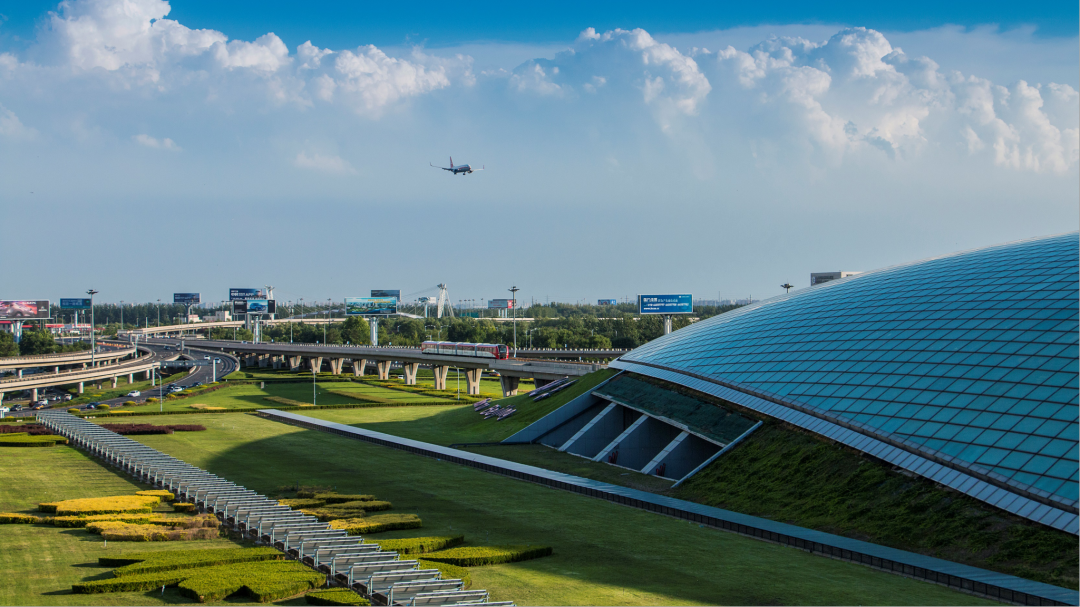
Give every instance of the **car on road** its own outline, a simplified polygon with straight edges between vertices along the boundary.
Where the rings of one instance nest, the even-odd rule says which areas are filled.
[[[208,355],[206,355],[205,357],[204,355],[204,360],[209,360],[212,358]]]
[[[131,397],[137,397],[141,396],[141,392],[137,390],[128,392],[126,396]]]
[[[62,398],[62,401],[67,402],[65,401],[69,401],[73,399],[73,395],[69,394],[65,394]]]
[[[220,358],[214,358],[213,362],[217,363],[221,363],[222,362]]]
[[[18,404],[11,406],[11,411],[19,411],[23,410],[23,406]]]
[[[95,409],[100,405],[104,403],[99,402],[92,402],[87,404],[85,408],[91,410]]]

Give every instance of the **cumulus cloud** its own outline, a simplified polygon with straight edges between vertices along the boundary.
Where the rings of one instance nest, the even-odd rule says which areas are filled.
[[[157,139],[146,134],[139,134],[132,137],[135,142],[145,147],[156,149],[162,149],[172,151],[180,151],[181,149],[172,139],[168,138]]]
[[[678,149],[701,163],[723,146],[799,155],[828,169],[854,157],[906,162],[932,152],[956,154],[1012,171],[1060,174],[1075,170],[1080,160],[1080,95],[1068,84],[1021,81],[1004,85],[979,76],[943,69],[929,57],[909,56],[878,31],[848,27],[823,40],[775,36],[743,49],[682,49],[658,40],[643,29],[585,30],[564,51],[522,62],[511,70],[487,70],[476,80],[472,58],[462,54],[443,56],[421,49],[387,50],[369,44],[341,50],[317,47],[308,41],[292,50],[273,32],[245,42],[211,29],[193,29],[168,17],[171,8],[167,0],[66,0],[50,13],[35,45],[22,55],[0,52],[0,87],[12,107],[34,107],[36,98],[50,97],[83,128],[96,128],[94,114],[69,93],[77,87],[95,96],[100,107],[114,105],[123,93],[133,108],[174,118],[176,107],[231,116],[269,115],[287,125],[303,115],[327,116],[343,125],[360,116],[375,121],[412,101],[453,99],[454,90],[467,91],[469,107],[497,111],[519,100],[548,105],[585,122],[609,121],[638,125],[636,111],[650,118]],[[49,116],[16,115],[0,106],[0,134],[8,139],[33,137],[36,132],[22,123],[56,124]],[[305,168],[347,166],[301,154],[294,163]],[[179,149],[174,142],[136,135],[138,144],[161,149]],[[147,126],[117,126],[130,132]]]
[[[353,174],[356,172],[349,162],[338,156],[334,155],[323,155],[316,153],[309,155],[305,152],[301,151],[294,159],[293,164],[300,168],[309,169],[326,173],[337,174]]]

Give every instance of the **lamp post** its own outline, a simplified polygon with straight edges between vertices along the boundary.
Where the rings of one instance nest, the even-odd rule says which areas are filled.
[[[512,294],[513,322],[514,352],[514,357],[517,358],[516,323],[516,293],[520,290],[515,284],[512,288],[508,289]]]
[[[123,320],[123,309],[124,301],[120,299],[120,326],[119,330],[123,330],[124,325]],[[119,333],[118,331],[118,335],[119,337]]]
[[[160,326],[161,322],[160,319],[161,305],[161,301],[159,298],[157,301],[157,322],[156,326]]]
[[[782,285],[781,286],[780,284],[781,288],[785,288],[785,292],[788,293],[791,287],[792,289],[794,285],[789,284],[791,283],[786,283]]]
[[[94,319],[93,296],[99,292],[90,288],[87,292],[91,300],[91,326],[90,330],[91,334],[92,368],[96,366],[96,343],[94,331]]]

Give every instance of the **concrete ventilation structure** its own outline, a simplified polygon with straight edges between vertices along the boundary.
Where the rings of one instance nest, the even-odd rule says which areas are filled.
[[[916,262],[843,278],[716,316],[649,343],[615,360],[610,366],[674,384],[747,413],[795,425],[1020,516],[1074,534],[1078,533],[1078,339],[1080,235],[1074,233],[1018,242]],[[672,413],[674,420],[689,423],[682,414]]]

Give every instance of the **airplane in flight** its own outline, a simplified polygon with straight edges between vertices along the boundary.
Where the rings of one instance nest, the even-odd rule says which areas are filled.
[[[450,167],[438,167],[430,163],[429,163],[432,167],[439,168],[452,172],[453,175],[461,174],[465,175],[477,171],[484,170],[484,166],[480,169],[474,169],[468,164],[455,166],[451,156],[450,159]]]

